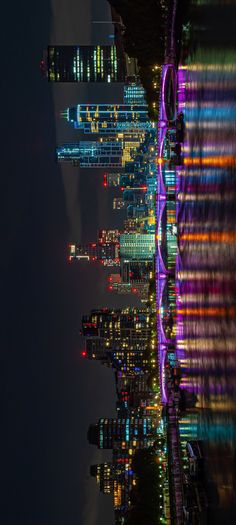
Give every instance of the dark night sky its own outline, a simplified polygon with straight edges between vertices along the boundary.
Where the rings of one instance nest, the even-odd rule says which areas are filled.
[[[79,337],[80,317],[93,307],[114,304],[117,299],[104,293],[105,280],[101,269],[69,265],[66,261],[68,240],[93,240],[99,226],[115,226],[116,220],[111,213],[111,202],[101,186],[101,173],[88,171],[79,172],[68,167],[62,171],[55,161],[55,141],[77,139],[78,135],[58,118],[59,111],[65,107],[85,100],[106,101],[121,93],[120,87],[100,89],[72,86],[51,86],[41,77],[39,66],[42,50],[48,42],[71,43],[107,42],[107,26],[99,27],[91,24],[91,18],[100,19],[109,15],[105,0],[94,1],[94,7],[86,1],[86,10],[81,0],[53,0],[53,11],[49,1],[43,0],[37,3],[26,0],[22,3],[6,3],[1,8],[2,22],[1,37],[1,120],[2,124],[1,217],[2,230],[1,245],[1,399],[2,405],[0,463],[1,493],[0,522],[6,525],[95,525],[112,523],[111,501],[99,494],[94,481],[88,478],[89,463],[105,460],[108,456],[87,445],[86,436],[88,425],[100,417],[114,415],[114,384],[112,372],[97,364],[80,359],[81,343]]]

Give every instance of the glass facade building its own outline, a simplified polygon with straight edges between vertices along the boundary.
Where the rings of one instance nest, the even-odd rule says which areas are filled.
[[[75,129],[79,129],[86,133],[109,134],[127,130],[130,132],[139,130],[148,130],[152,128],[152,124],[148,117],[146,105],[134,105],[96,104],[81,104],[68,109],[62,113],[69,123],[73,125]]]
[[[139,105],[144,105],[146,104],[145,93],[143,86],[134,81],[135,82],[130,82],[125,85],[124,88],[124,94],[123,96],[124,104]]]
[[[120,444],[124,443],[123,448],[129,448],[132,442],[132,449],[139,448],[145,448],[149,446],[151,437],[153,438],[152,420],[151,417],[130,417],[126,418],[110,418],[100,419],[98,423],[89,427],[88,436],[89,443],[96,445],[101,449],[113,449],[120,448]]]
[[[117,55],[117,50],[115,45],[88,45],[84,46],[78,45],[72,46],[48,46],[47,53],[47,73],[49,82],[104,82],[108,83],[113,82],[123,82],[125,77],[125,66],[122,59],[122,54],[119,58]]]
[[[152,259],[155,253],[155,233],[139,234],[135,233],[131,232],[132,233],[127,233],[121,234],[120,239],[120,254],[121,258],[129,260],[135,259],[136,260],[143,260],[143,261]]]
[[[57,147],[56,150],[56,154],[57,160],[61,162],[66,161],[72,162],[74,166],[79,166],[82,168],[123,168],[127,162],[132,162],[136,151],[139,147],[143,139],[142,135],[132,134],[127,134],[123,132],[116,133],[116,140],[107,138],[101,138],[96,141],[82,141],[75,143],[67,143]]]
[[[114,168],[122,166],[122,158],[123,150],[121,141],[83,141],[76,143],[64,144],[56,148],[56,152],[57,160],[61,162],[66,161],[72,162],[75,166],[79,166],[82,168],[88,168],[92,167],[97,168],[107,167]]]

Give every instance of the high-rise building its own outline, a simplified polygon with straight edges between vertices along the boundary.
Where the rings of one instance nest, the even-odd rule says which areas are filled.
[[[107,463],[92,465],[90,468],[90,472],[91,476],[95,477],[97,482],[99,485],[100,491],[104,493],[105,494],[112,494],[114,491],[114,476],[115,472],[114,471],[115,469],[113,463],[109,463],[105,462]]]
[[[124,514],[124,510],[129,506],[130,492],[133,484],[134,474],[131,468],[131,462],[128,457],[127,450],[126,453],[126,457],[120,457],[119,450],[115,450],[113,453],[113,462],[95,465],[91,465],[90,472],[91,476],[95,477],[100,489],[100,491],[107,495],[113,495],[113,505],[115,513],[115,524],[123,523],[123,521],[117,520],[116,511],[122,511],[121,515]],[[125,461],[127,458],[128,462]],[[124,456],[123,452],[122,456]]]
[[[132,232],[130,233],[124,233],[120,235],[120,257],[127,260],[140,260],[144,261],[153,259],[155,252],[156,247],[155,246],[155,233],[148,234],[150,233],[137,234]]]
[[[121,278],[124,283],[129,283],[137,285],[139,283],[148,283],[154,275],[154,260],[125,260],[125,259],[121,261],[121,268],[120,270],[121,274]]]
[[[148,362],[146,354],[146,350],[150,333],[150,313],[148,309],[126,308],[128,309],[116,310],[103,309],[99,310],[92,310],[91,314],[82,318],[82,331],[83,335],[86,339],[86,351],[81,354],[85,357],[100,360],[101,362],[122,372],[122,373],[131,375],[142,374],[148,370]]]
[[[138,105],[134,106],[130,105],[104,104],[80,104],[61,113],[75,129],[81,130],[85,133],[108,134],[113,135],[119,131],[137,132],[139,130],[148,130],[152,128],[152,124],[148,118],[147,105]]]
[[[46,59],[47,65],[48,82],[104,82],[108,83],[113,82],[123,82],[125,77],[125,64],[121,54],[117,57],[117,49],[115,45],[70,45],[66,46],[48,46]]]
[[[101,138],[96,141],[80,141],[76,143],[70,143],[61,145],[56,148],[56,154],[57,160],[61,162],[68,161],[72,162],[74,166],[79,166],[82,168],[104,168],[120,168],[124,167],[126,162],[133,162],[137,149],[139,148],[145,134],[146,133],[130,134],[120,131],[116,136],[116,138],[111,140],[108,138]]]
[[[148,308],[133,308],[113,309],[104,308],[100,309],[93,309],[90,314],[82,317],[82,327],[83,335],[88,338],[91,337],[104,339],[106,348],[119,347],[119,341],[123,339],[141,340],[146,341],[150,334],[150,313]]]
[[[160,422],[160,415],[162,407],[155,396],[150,385],[150,377],[147,373],[147,375],[127,377],[128,376],[119,377],[118,372],[116,375],[116,390],[118,401],[116,406],[118,417],[126,417],[134,415],[137,417],[148,415],[155,410],[159,412],[158,418]],[[156,412],[155,416],[157,416]]]
[[[121,174],[120,181],[120,185],[123,191],[125,189],[130,189],[134,190],[139,189],[145,191],[146,191],[147,188],[146,183],[146,178],[145,174],[140,172],[141,170],[136,174],[137,173],[129,173]]]
[[[56,152],[57,160],[61,162],[66,161],[72,162],[75,166],[79,166],[82,168],[88,168],[92,167],[96,168],[109,167],[114,168],[122,166],[122,157],[123,153],[121,141],[81,141],[77,143],[65,144],[57,147]]]
[[[140,448],[147,448],[154,440],[155,431],[153,428],[151,417],[143,417],[141,418],[131,417],[125,418],[110,418],[100,419],[98,423],[90,426],[88,432],[88,442],[95,445],[101,449],[115,449],[120,448],[121,443],[124,443],[123,448],[130,448],[131,443],[133,449]]]
[[[140,83],[138,79],[135,77],[131,77],[126,79],[126,83],[124,86],[124,93],[123,98],[124,104],[137,105],[141,105],[146,104],[145,91],[143,87]]]
[[[122,131],[118,132],[116,136],[117,140],[121,142],[122,144],[122,168],[125,167],[126,163],[129,162],[129,164],[133,163],[136,156],[138,150],[145,137],[145,132],[141,130],[134,133],[133,133]]]

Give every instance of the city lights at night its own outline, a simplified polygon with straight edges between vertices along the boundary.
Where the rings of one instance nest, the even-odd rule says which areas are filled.
[[[229,525],[236,523],[236,126],[236,4],[235,0],[43,0],[39,3],[4,3],[2,9],[3,132],[2,179],[2,310],[1,381],[3,406],[1,432],[1,489],[0,522],[6,525]]]

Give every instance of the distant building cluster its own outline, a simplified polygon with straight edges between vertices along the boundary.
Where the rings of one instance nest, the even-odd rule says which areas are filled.
[[[124,98],[132,99],[132,105],[79,105],[64,111],[63,115],[70,124],[86,133],[98,133],[97,141],[83,141],[73,144],[65,144],[57,148],[57,160],[62,161],[69,161],[81,167],[104,167],[110,170],[103,175],[103,188],[116,188],[120,196],[113,199],[113,210],[124,210],[124,225],[121,231],[104,230],[98,233],[98,239],[93,242],[84,244],[76,243],[70,245],[69,254],[70,261],[98,261],[105,266],[116,267],[118,274],[110,279],[108,289],[121,294],[135,293],[146,302],[148,295],[148,282],[154,275],[155,235],[155,205],[157,170],[157,147],[156,127],[148,118],[143,98],[143,89],[137,80],[132,79],[124,85]],[[143,106],[138,105],[142,99]],[[125,123],[126,130],[121,129]]]
[[[161,440],[163,433],[161,418],[161,407],[158,387],[153,389],[152,372],[155,367],[150,359],[147,349],[151,342],[155,320],[151,307],[139,308],[109,309],[92,310],[90,314],[82,318],[82,333],[85,339],[85,348],[81,355],[90,359],[98,360],[115,371],[116,391],[117,397],[116,410],[117,414],[115,418],[102,418],[96,423],[89,426],[88,437],[89,443],[94,445],[101,449],[112,450],[112,462],[91,466],[91,473],[96,479],[100,489],[105,494],[112,494],[115,514],[115,524],[121,524],[130,505],[130,497],[132,489],[136,484],[136,477],[132,467],[133,458],[137,450],[155,448],[162,457],[163,453],[163,444]]]

